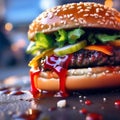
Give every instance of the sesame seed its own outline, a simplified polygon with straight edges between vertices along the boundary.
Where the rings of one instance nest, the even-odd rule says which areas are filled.
[[[99,10],[101,9],[97,8],[96,9],[96,13],[99,13]]]
[[[95,18],[98,18],[100,16],[94,15]]]
[[[81,9],[80,10],[79,12],[83,12],[85,10]]]
[[[74,7],[75,6],[70,6],[69,9],[73,9]]]
[[[111,25],[115,23],[112,21],[109,22]]]
[[[69,19],[73,21],[75,18],[73,17]]]
[[[63,16],[59,16],[60,19],[63,19]]]
[[[63,11],[66,11],[67,9],[68,8],[64,8]]]
[[[82,12],[80,11],[76,12],[79,14]]]
[[[74,14],[69,14],[70,17],[74,16],[72,15]]]
[[[91,69],[89,66],[88,71],[92,72],[92,67]]]
[[[98,76],[94,73],[92,76],[93,76],[94,78]]]
[[[99,15],[95,13],[94,16],[99,16]]]
[[[56,25],[56,23],[53,23],[53,27],[57,26]]]
[[[104,72],[101,73],[104,75],[106,75],[106,73]]]
[[[80,6],[76,8],[78,9],[78,10],[82,8],[82,6]]]
[[[64,21],[63,24],[66,25],[67,23],[68,22]]]
[[[66,14],[62,17],[66,18],[68,16]]]
[[[72,74],[77,75],[77,72],[75,71],[72,72],[74,73]]]
[[[106,21],[104,17],[101,21],[104,22]]]
[[[52,25],[49,25],[48,29],[49,31],[52,27]]]
[[[65,21],[61,20],[61,24],[67,25],[66,24],[68,23]]]
[[[53,15],[57,16],[59,14],[57,12]]]
[[[109,73],[109,70],[107,70],[104,72]]]
[[[115,20],[115,18],[114,17],[110,17],[111,20]]]
[[[98,24],[101,24],[102,21],[97,21]]]
[[[53,16],[53,14],[49,14],[49,15],[50,20]]]
[[[56,11],[57,13],[61,11],[61,9],[57,9]]]
[[[84,17],[89,16],[89,14],[85,14],[83,15]]]
[[[103,5],[98,3],[99,8],[100,7],[103,7]]]
[[[81,2],[80,2],[76,5],[80,6],[81,4]]]
[[[68,4],[66,4],[66,8],[69,8],[70,5]]]
[[[47,17],[47,13],[44,13],[43,16],[45,19]]]
[[[105,16],[109,16],[109,12],[108,14],[106,11]]]
[[[76,19],[74,19],[74,22],[78,22],[78,20]]]
[[[84,24],[88,23],[85,21],[87,20],[85,20],[82,18],[80,18],[79,21],[79,23]]]
[[[64,22],[63,20],[60,21],[62,25]]]
[[[86,9],[83,11],[89,12],[90,10],[91,9]]]
[[[70,15],[68,14],[67,13],[67,17],[70,18]]]
[[[67,5],[63,5],[62,8],[65,8],[66,6]]]
[[[99,15],[99,18],[103,18],[102,15]]]
[[[57,6],[57,9],[61,9],[61,6]]]
[[[105,22],[105,24],[106,26],[109,22],[107,19]]]
[[[98,4],[95,4],[92,6],[97,7],[98,7]]]
[[[91,15],[91,17],[95,15],[93,14],[89,14],[90,17]]]
[[[51,12],[55,11],[55,8],[51,8]]]
[[[71,3],[71,6],[75,6],[77,4],[75,3]]]
[[[39,22],[40,21],[39,18],[36,18],[36,22]]]
[[[103,8],[99,8],[100,11],[104,11],[104,9]]]
[[[33,26],[29,26],[29,29],[32,30],[33,30]]]
[[[39,27],[43,28],[45,26],[43,24]]]
[[[87,9],[91,9],[91,6],[88,6]]]

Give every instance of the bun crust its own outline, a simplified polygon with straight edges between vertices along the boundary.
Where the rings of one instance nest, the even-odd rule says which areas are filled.
[[[112,8],[105,7],[105,6],[100,4],[89,2],[84,2],[86,3],[79,2],[81,3],[74,3],[58,6],[51,9],[49,9],[39,15],[32,23],[29,27],[28,36],[28,37],[30,40],[34,40],[34,35],[38,32],[49,33],[55,31],[56,31],[59,29],[68,29],[80,27],[85,27],[100,28],[104,28],[111,29],[120,30],[120,13],[116,10]]]
[[[87,89],[102,88],[111,87],[120,86],[120,66],[115,66],[117,67],[98,67],[92,68],[76,69],[68,70],[68,72],[66,80],[66,89],[69,90],[74,90]],[[59,82],[59,78],[58,77],[55,73],[49,72],[41,72],[39,76],[35,76],[34,79],[35,87],[40,90],[56,91],[59,90],[59,86],[60,86]]]

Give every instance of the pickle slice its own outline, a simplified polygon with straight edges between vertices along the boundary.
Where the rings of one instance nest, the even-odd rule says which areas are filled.
[[[82,40],[84,41],[81,41],[77,43],[72,45],[68,45],[64,47],[60,48],[58,48],[54,49],[54,54],[58,55],[59,56],[63,56],[64,55],[73,53],[85,47],[87,44],[86,40]]]

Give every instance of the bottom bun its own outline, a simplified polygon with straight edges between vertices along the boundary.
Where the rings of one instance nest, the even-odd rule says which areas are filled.
[[[100,88],[113,87],[120,86],[120,66],[113,66],[111,67],[98,67],[90,68],[76,69],[72,69],[68,70],[66,80],[66,89],[68,90],[72,90],[89,89]],[[50,71],[48,72],[40,72],[40,74],[35,76],[34,77],[34,83],[36,88],[40,90],[56,91],[59,90],[60,82],[59,83],[59,78],[55,72],[50,72]],[[34,70],[31,71],[34,72]]]

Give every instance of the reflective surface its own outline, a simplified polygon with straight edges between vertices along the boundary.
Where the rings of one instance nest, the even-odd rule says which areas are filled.
[[[38,120],[36,119],[43,120],[67,120],[65,119],[74,120],[97,120],[119,120],[120,118],[120,88],[104,89],[97,90],[93,90],[70,92],[70,96],[66,98],[53,97],[55,93],[49,93],[45,92],[42,94],[36,95],[34,98],[30,91],[29,82],[29,77],[26,77],[26,82],[21,84],[18,84],[22,82],[13,82],[14,84],[10,85],[7,81],[7,79],[2,82],[1,81],[0,96],[0,116],[2,120],[13,120],[33,120],[31,119]],[[61,108],[57,108],[57,101],[64,99],[65,99],[67,103],[65,107]],[[18,81],[23,81],[24,76],[20,77],[14,78]]]

